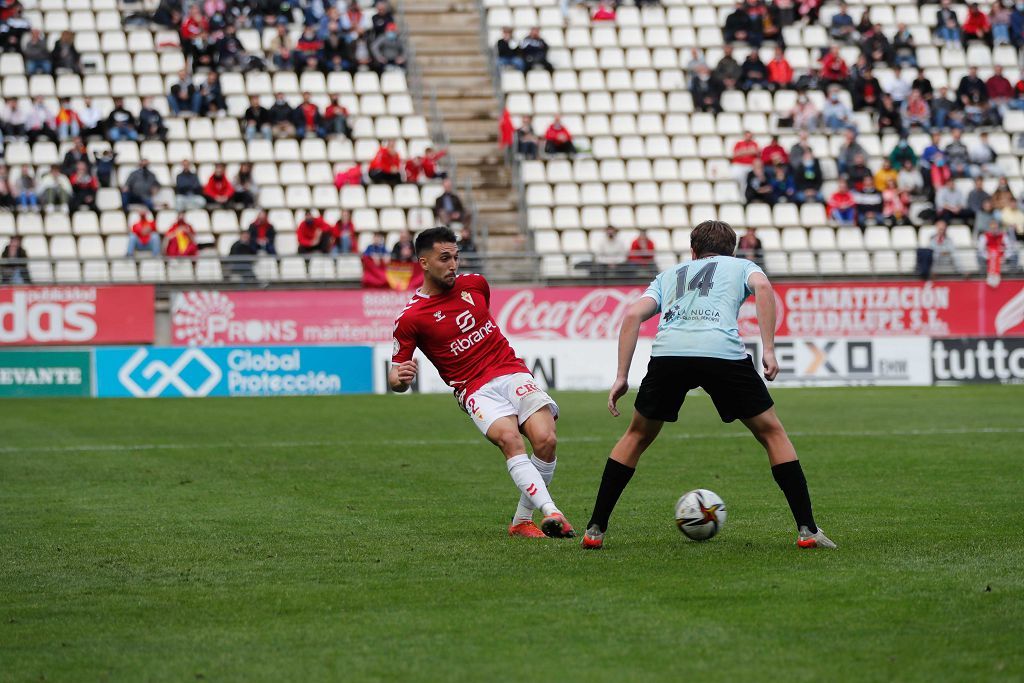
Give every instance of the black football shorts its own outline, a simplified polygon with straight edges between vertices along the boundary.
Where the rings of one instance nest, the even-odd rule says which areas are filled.
[[[755,417],[775,405],[765,384],[753,364],[752,358],[748,355],[744,360],[733,360],[705,357],[666,356],[652,357],[634,404],[636,410],[645,418],[669,422],[677,422],[679,411],[689,390],[700,386],[709,394],[723,422]]]

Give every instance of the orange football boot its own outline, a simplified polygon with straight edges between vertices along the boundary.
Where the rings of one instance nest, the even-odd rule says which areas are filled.
[[[539,538],[546,538],[545,534],[535,524],[532,520],[511,524],[508,528],[508,534],[512,537]]]
[[[575,531],[561,512],[556,511],[551,514],[544,517],[541,525],[541,529],[545,535],[554,538],[570,538],[575,536]]]

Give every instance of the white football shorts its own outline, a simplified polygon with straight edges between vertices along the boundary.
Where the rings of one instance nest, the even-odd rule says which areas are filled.
[[[559,409],[556,403],[537,383],[534,377],[528,373],[516,373],[495,378],[483,386],[465,400],[464,409],[485,436],[491,425],[501,417],[516,415],[520,426],[531,416],[543,407],[549,407],[554,418],[558,419]]]

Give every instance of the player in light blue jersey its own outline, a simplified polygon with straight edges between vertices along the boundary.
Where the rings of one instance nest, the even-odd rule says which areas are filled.
[[[724,423],[740,419],[766,449],[773,475],[787,499],[798,529],[797,545],[802,548],[836,548],[815,523],[806,481],[794,448],[776,414],[771,397],[739,335],[737,319],[741,304],[753,293],[762,342],[762,359],[765,380],[774,381],[779,369],[774,350],[775,300],[769,280],[758,266],[747,260],[733,257],[738,237],[727,223],[711,220],[697,225],[690,235],[693,260],[660,273],[642,296],[628,310],[620,329],[617,378],[609,394],[608,407],[613,416],[618,417],[617,401],[628,391],[627,378],[642,323],[660,312],[661,316],[648,369],[636,398],[632,421],[607,460],[589,527],[581,543],[584,548],[600,549],[612,510],[632,476],[641,455],[653,443],[666,421],[675,422],[688,390],[700,386],[709,394]]]

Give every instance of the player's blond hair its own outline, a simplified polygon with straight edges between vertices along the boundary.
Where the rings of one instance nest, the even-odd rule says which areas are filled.
[[[731,256],[735,254],[737,242],[737,234],[729,224],[723,221],[715,220],[708,220],[700,223],[693,229],[690,235],[690,243],[698,258],[712,254]]]

